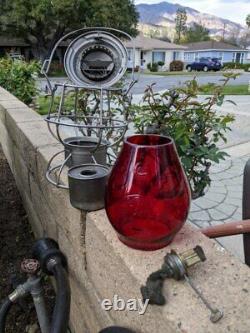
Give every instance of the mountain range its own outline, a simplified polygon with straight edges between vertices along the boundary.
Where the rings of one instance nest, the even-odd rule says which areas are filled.
[[[245,28],[241,25],[232,21],[209,14],[202,13],[192,8],[183,6],[179,4],[175,4],[167,2],[162,2],[155,4],[138,4],[136,7],[140,16],[139,25],[139,30],[143,32],[145,35],[149,35],[152,37],[167,37],[172,41],[174,37],[176,11],[180,8],[185,10],[187,14],[187,26],[191,26],[194,22],[202,25],[209,29],[211,36],[220,38],[221,36],[228,37],[234,35],[239,36],[244,32]]]

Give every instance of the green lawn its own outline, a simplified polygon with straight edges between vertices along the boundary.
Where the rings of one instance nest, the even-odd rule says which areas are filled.
[[[49,73],[51,77],[65,77],[67,76],[64,70],[62,69],[56,69],[58,70],[53,70]]]
[[[225,95],[250,95],[250,87],[247,85],[242,84],[240,85],[229,85],[225,87],[223,91]],[[213,93],[213,89],[212,87],[208,85],[204,85],[203,88],[204,90],[203,95],[209,95]]]
[[[48,114],[50,103],[51,98],[48,96],[49,97],[42,96],[40,96],[36,98],[36,110],[40,115],[44,115]],[[73,108],[74,106],[74,102],[72,98],[71,97],[67,97],[65,103],[66,107],[69,108]],[[55,104],[58,105],[59,105],[59,96],[56,96],[55,99]]]
[[[48,114],[50,102],[50,97],[48,97],[40,96],[36,98],[36,110],[40,115],[44,115]]]

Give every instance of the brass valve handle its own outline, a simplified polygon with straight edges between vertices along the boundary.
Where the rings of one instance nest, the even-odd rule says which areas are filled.
[[[194,249],[188,250],[180,254],[178,254],[173,250],[164,257],[164,262],[160,270],[150,274],[146,282],[146,286],[141,286],[141,291],[144,301],[149,298],[149,304],[165,305],[166,300],[162,293],[163,282],[167,278],[172,278],[176,280],[183,279],[187,273],[188,268],[206,260],[206,258],[203,250],[200,246],[196,246]]]

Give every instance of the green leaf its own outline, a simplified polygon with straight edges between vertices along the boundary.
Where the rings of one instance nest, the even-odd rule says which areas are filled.
[[[136,130],[142,133],[147,126],[154,126],[158,129],[160,134],[171,136],[174,140],[190,184],[193,195],[196,197],[204,192],[205,187],[211,183],[209,173],[211,162],[218,163],[228,155],[219,149],[218,142],[222,140],[226,141],[226,134],[230,129],[230,125],[234,118],[231,114],[221,115],[212,108],[216,105],[222,105],[224,101],[224,96],[221,92],[223,87],[228,81],[223,80],[223,85],[216,84],[208,84],[209,89],[213,86],[213,93],[211,97],[200,100],[197,95],[200,90],[206,88],[200,86],[195,78],[186,82],[183,86],[170,91],[168,90],[160,94],[155,94],[152,87],[148,88],[145,92],[143,100],[143,104],[134,107],[132,120],[134,118]],[[175,93],[174,102],[172,102],[171,97]]]

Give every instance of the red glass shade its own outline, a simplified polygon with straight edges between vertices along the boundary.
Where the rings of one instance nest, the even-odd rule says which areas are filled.
[[[163,247],[170,243],[175,235],[180,229],[186,221],[190,204],[190,193],[188,183],[177,154],[175,146],[172,139],[163,136],[153,135],[135,135],[125,139],[122,150],[114,166],[109,179],[107,187],[105,204],[108,217],[112,225],[116,231],[120,240],[127,245],[133,248],[144,250],[155,250]]]

